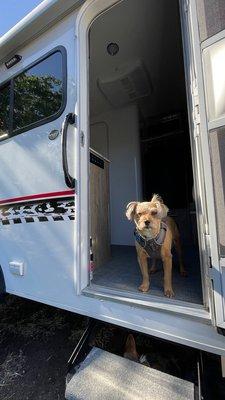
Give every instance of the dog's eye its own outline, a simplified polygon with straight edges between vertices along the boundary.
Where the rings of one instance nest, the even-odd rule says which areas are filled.
[[[141,215],[141,213],[137,213],[137,216],[140,217]]]
[[[157,215],[157,210],[152,210],[151,213],[152,217],[153,216]]]

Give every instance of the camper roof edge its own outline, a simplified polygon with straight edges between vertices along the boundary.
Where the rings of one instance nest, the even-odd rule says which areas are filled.
[[[85,0],[45,0],[28,14],[20,21],[6,33],[0,38],[0,62],[5,62],[7,58],[15,54],[15,53],[19,48],[27,43],[50,26],[57,22],[61,18],[62,18],[74,9],[78,8]]]

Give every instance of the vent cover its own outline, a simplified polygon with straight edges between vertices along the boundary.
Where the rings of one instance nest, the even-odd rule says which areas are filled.
[[[111,76],[103,77],[98,79],[98,86],[101,91],[107,99],[112,105],[117,107],[131,102],[136,101],[142,98],[150,95],[152,91],[152,87],[150,79],[146,70],[143,64],[140,60],[122,66],[117,68],[115,72]]]

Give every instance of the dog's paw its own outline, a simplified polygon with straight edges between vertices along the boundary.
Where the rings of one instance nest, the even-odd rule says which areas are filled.
[[[181,272],[180,270],[180,275],[183,277],[187,277],[188,275],[186,270],[182,270]]]
[[[169,298],[170,298],[174,297],[174,293],[172,289],[173,288],[168,288],[170,289],[164,289],[164,295]]]
[[[149,284],[143,283],[139,286],[138,290],[145,293],[149,291]]]

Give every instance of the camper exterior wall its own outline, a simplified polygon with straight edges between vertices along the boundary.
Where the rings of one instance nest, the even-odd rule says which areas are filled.
[[[217,333],[217,331],[211,324],[206,313],[204,318],[187,317],[182,315],[177,312],[171,312],[143,307],[138,307],[133,303],[127,304],[122,300],[115,300],[105,299],[101,296],[92,297],[84,295],[75,295],[71,296],[66,294],[65,292],[61,294],[61,284],[58,288],[58,301],[53,301],[50,299],[45,299],[39,296],[31,295],[18,290],[10,293],[29,299],[50,305],[76,313],[130,329],[177,343],[219,355],[225,356],[225,337]]]
[[[46,0],[43,4],[43,9],[35,12],[7,35],[1,39],[0,44],[1,59],[5,60],[15,49],[19,49],[26,63],[31,62],[59,43],[56,38],[64,38],[66,43],[60,43],[65,46],[71,55],[68,65],[68,95],[71,100],[67,105],[67,112],[75,112],[78,116],[78,133],[83,132],[84,140],[81,145],[78,134],[75,149],[79,149],[76,155],[74,171],[77,183],[75,203],[76,219],[76,228],[73,235],[67,230],[66,225],[49,225],[48,238],[44,225],[27,224],[25,229],[20,225],[13,225],[11,229],[6,229],[4,235],[2,228],[0,241],[3,250],[0,256],[1,262],[5,265],[4,274],[6,282],[6,290],[10,293],[85,315],[189,346],[225,356],[225,338],[217,333],[211,323],[210,314],[205,310],[201,310],[200,315],[188,316],[181,312],[164,310],[157,308],[140,306],[122,299],[111,299],[98,295],[92,297],[82,294],[82,290],[87,286],[88,280],[88,171],[89,154],[88,87],[88,46],[87,33],[89,25],[96,16],[106,9],[116,4],[117,0],[94,0],[86,1],[78,16],[77,23],[77,53],[75,46],[75,36],[74,32],[76,15],[72,14],[61,21],[63,15],[80,2],[69,0]],[[28,144],[22,148],[24,152],[24,158],[35,157],[35,148],[27,132],[15,139],[0,143],[2,148],[8,143],[8,151],[16,155],[22,146],[21,138],[27,135]],[[11,276],[9,270],[9,259],[22,262],[24,258],[23,249],[28,256],[24,265],[29,278],[24,280],[24,276]],[[38,161],[41,167],[51,152],[54,156],[53,161],[57,165],[57,151],[49,147],[47,153]],[[73,89],[77,82],[78,102],[71,110],[75,93]],[[14,194],[14,185],[18,192],[21,190],[15,179],[9,190]],[[43,268],[46,263],[46,257],[51,254],[52,262]],[[47,32],[34,40],[40,30]],[[47,24],[59,21],[55,26],[49,28]],[[22,47],[29,37],[31,41],[26,47]],[[4,80],[13,72],[4,72]],[[38,243],[34,252],[34,242],[36,238]],[[76,75],[75,60],[78,64],[78,72]],[[30,185],[34,178],[31,170]],[[14,71],[19,71],[19,65],[16,65]],[[26,169],[30,170],[30,165],[28,161]],[[39,181],[44,182],[44,174]],[[5,182],[10,187],[10,179]],[[35,137],[35,129],[31,137]],[[11,146],[16,142],[16,148]],[[49,187],[49,182],[43,184]],[[3,73],[4,66],[0,67]],[[4,174],[8,174],[7,168]],[[52,128],[54,124],[46,129]]]

